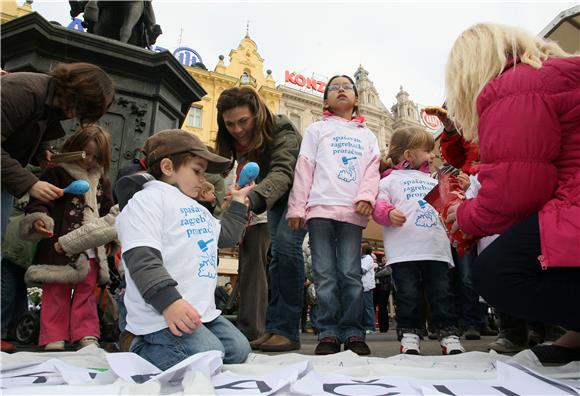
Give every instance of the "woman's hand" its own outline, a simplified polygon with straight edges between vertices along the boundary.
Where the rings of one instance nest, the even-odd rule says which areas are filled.
[[[45,237],[49,238],[53,236],[53,232],[52,232],[46,228],[46,225],[43,220],[39,219],[40,220],[36,220],[33,224],[34,231],[44,236]]]
[[[303,228],[304,228],[305,222],[303,218],[288,218],[288,225],[291,230],[299,230]]]
[[[363,216],[369,216],[372,214],[373,208],[369,201],[358,201],[356,204],[356,209],[355,207],[356,213],[357,213]]]
[[[229,195],[231,201],[235,201],[243,204],[249,207],[248,193],[256,187],[256,183],[253,182],[248,185],[242,188],[238,188],[237,186],[232,185],[230,189]]]
[[[48,202],[56,199],[62,197],[64,193],[63,189],[61,189],[47,182],[43,181],[38,181],[32,186],[28,192],[31,196],[39,200],[44,202]]]
[[[392,226],[399,227],[403,226],[406,221],[406,217],[403,212],[397,209],[394,209],[389,212],[389,219],[391,223]]]

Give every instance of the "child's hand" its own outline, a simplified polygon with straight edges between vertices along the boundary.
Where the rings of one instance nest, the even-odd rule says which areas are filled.
[[[247,206],[248,206],[249,202],[249,200],[247,197],[250,191],[254,189],[256,186],[255,182],[253,182],[248,185],[242,188],[237,188],[236,186],[232,185],[230,189],[231,199],[233,201],[235,201],[243,204]]]
[[[303,228],[305,223],[303,218],[288,218],[288,225],[291,230],[299,230]]]
[[[357,213],[363,216],[368,216],[372,214],[373,208],[369,201],[358,201],[356,204],[356,209],[355,207],[356,213]]]
[[[195,308],[184,299],[179,299],[172,303],[163,310],[163,315],[172,334],[179,337],[182,336],[183,332],[189,334],[193,333],[202,322],[199,314]]]
[[[389,212],[389,218],[391,222],[391,225],[397,227],[401,227],[406,221],[406,217],[402,212],[397,209],[394,209]]]
[[[457,176],[457,179],[461,188],[464,192],[468,190],[470,186],[471,182],[468,175],[462,172]]]
[[[59,242],[55,242],[54,244],[54,248],[56,252],[60,253],[64,253],[64,250],[62,246]]]
[[[39,233],[45,237],[49,238],[53,236],[53,232],[47,229],[45,224],[43,220],[39,219],[34,222],[33,225],[35,232]]]

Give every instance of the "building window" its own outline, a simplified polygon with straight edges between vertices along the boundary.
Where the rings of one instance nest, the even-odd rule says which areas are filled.
[[[191,107],[190,111],[188,115],[188,120],[187,125],[188,127],[197,128],[201,128],[202,126],[202,109],[197,107]]]

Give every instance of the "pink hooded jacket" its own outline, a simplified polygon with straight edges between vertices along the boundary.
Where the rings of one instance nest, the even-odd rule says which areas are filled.
[[[534,213],[539,213],[539,222],[542,254],[538,257],[541,267],[580,267],[580,57],[548,59],[539,70],[519,62],[515,67],[510,66],[498,77],[487,84],[477,99],[478,125],[481,165],[478,177],[481,184],[481,190],[476,198],[465,201],[458,209],[458,223],[463,230],[476,236],[500,234]]]

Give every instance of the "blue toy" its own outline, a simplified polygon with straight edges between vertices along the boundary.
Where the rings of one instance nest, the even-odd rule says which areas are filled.
[[[87,181],[83,180],[76,180],[72,182],[63,190],[65,192],[63,193],[68,193],[76,195],[84,195],[89,189],[89,184]]]
[[[238,184],[240,188],[242,188],[254,181],[257,177],[259,173],[260,169],[258,164],[254,162],[248,162],[243,168],[240,173],[239,180]]]

